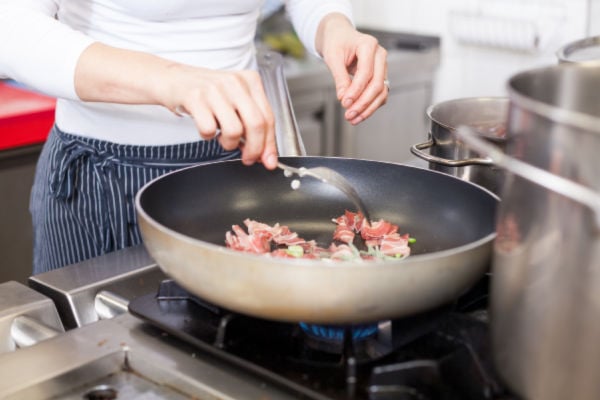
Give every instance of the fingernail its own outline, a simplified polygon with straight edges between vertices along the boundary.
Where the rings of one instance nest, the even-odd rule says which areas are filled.
[[[277,163],[277,159],[276,155],[272,154],[268,156],[267,161],[268,165],[266,166],[273,168],[275,167]]]
[[[363,121],[363,118],[360,116],[358,116],[358,117],[352,120],[351,119],[351,124],[356,125]]]
[[[337,91],[337,98],[340,99],[342,98],[346,90],[345,88],[342,88]]]
[[[355,118],[356,117],[358,113],[357,112],[353,110],[353,111],[348,112],[347,117],[347,119],[351,120]]]
[[[354,101],[350,98],[347,98],[342,101],[343,108],[344,107],[346,108],[351,106],[353,102]]]

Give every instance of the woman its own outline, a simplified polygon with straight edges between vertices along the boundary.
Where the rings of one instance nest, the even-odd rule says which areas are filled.
[[[58,98],[55,123],[39,159],[30,205],[34,227],[34,275],[142,242],[135,221],[134,195],[142,185],[163,173],[194,163],[239,157],[246,166],[260,161],[267,169],[275,169],[277,161],[273,116],[256,69],[253,41],[262,0],[176,0],[167,2],[156,0],[0,0],[0,73]],[[286,5],[295,28],[308,50],[322,57],[332,73],[346,119],[354,124],[361,123],[386,101],[386,53],[373,37],[359,33],[352,25],[349,0],[287,0]],[[180,118],[184,112],[193,118]]]

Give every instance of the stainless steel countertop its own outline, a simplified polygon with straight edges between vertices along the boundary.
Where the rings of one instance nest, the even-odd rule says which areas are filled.
[[[22,318],[27,318],[27,320],[40,326],[45,327],[47,331],[58,333],[64,332],[64,329],[54,304],[50,299],[20,283],[14,281],[11,281],[0,284],[0,354],[6,352],[16,350],[17,344],[14,339],[15,328]]]
[[[95,322],[101,317],[98,313],[99,294],[103,291],[122,299],[126,302],[134,297],[157,290],[159,283],[167,277],[148,254],[143,245],[127,248],[58,269],[30,277],[28,282],[30,287],[52,299],[56,305],[65,329],[70,329]]]
[[[45,399],[53,397],[63,399],[80,399],[89,391],[95,388],[105,389],[110,386],[121,394],[120,398],[134,399],[175,398],[220,399],[279,399],[284,400],[298,398],[297,394],[291,393],[214,357],[147,326],[128,313],[109,320],[102,320],[68,332],[19,351],[0,355],[0,399]]]
[[[93,309],[98,290],[112,290],[121,294],[139,291],[145,294],[154,290],[154,284],[165,277],[141,246],[117,252],[32,278],[30,282],[59,295],[63,302],[71,303],[72,310],[85,324],[64,332],[54,304],[49,298],[19,283],[9,282],[0,285],[0,328],[3,332],[8,352],[0,353],[0,399],[83,399],[89,391],[116,390],[122,399],[249,399],[295,399],[298,395],[250,372],[245,371],[211,354],[196,348],[149,326],[127,312],[109,319],[98,319]],[[39,342],[17,349],[13,339],[14,321],[24,315],[51,327],[54,321],[59,324],[55,335],[42,337]]]

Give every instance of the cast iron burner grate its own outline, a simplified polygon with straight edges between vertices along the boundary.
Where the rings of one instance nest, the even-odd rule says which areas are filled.
[[[486,318],[487,280],[482,281],[456,303],[412,317],[370,325],[367,329],[375,331],[356,339],[352,327],[334,327],[335,337],[322,338],[298,324],[269,321],[237,314],[220,308],[191,295],[171,280],[161,283],[158,294],[152,293],[132,300],[129,305],[130,313],[184,341],[297,393],[299,398],[311,399],[400,400],[408,399],[429,400],[511,400],[516,398],[503,388],[496,377],[491,365]]]

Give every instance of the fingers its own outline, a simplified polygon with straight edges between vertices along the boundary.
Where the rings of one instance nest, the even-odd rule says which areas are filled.
[[[356,70],[351,84],[341,100],[343,106],[347,108],[352,106],[362,94],[372,79],[375,72],[374,68],[375,68],[374,62],[379,48],[377,41],[374,37],[367,35],[360,34],[358,44],[355,50]]]
[[[360,58],[357,68],[356,76],[352,86],[349,91],[355,89],[352,93],[353,98],[352,101],[346,108],[345,118],[353,124],[360,123],[371,115],[380,106],[386,102],[388,93],[388,89],[384,82],[387,75],[387,51],[378,45],[375,52],[369,59],[368,54],[361,65]]]
[[[333,54],[328,55],[326,62],[335,82],[337,98],[341,101],[347,93],[347,89],[351,86],[352,82],[351,76],[345,61],[344,52],[336,49]]]
[[[360,123],[370,117],[376,110],[387,102],[388,94],[388,90],[386,86],[383,92],[378,95],[358,114],[352,118],[347,118],[352,125],[356,125]]]
[[[214,112],[221,125],[221,134],[220,141],[223,147],[229,150],[233,149],[239,146],[240,139],[244,137],[244,144],[242,148],[242,162],[247,165],[251,165],[259,159],[263,149],[264,143],[264,137],[266,130],[266,122],[262,111],[251,96],[250,87],[256,84],[247,81],[253,79],[250,74],[244,74],[240,73],[235,75],[235,79],[223,88],[224,96],[226,96],[227,102],[222,109],[214,109]]]
[[[259,74],[252,71],[246,71],[242,74],[247,75],[246,79],[248,83],[249,92],[252,96],[253,100],[261,113],[262,121],[254,121],[255,126],[247,130],[246,137],[246,145],[245,145],[242,159],[244,160],[244,154],[247,150],[248,142],[250,141],[251,148],[252,159],[258,154],[262,163],[268,169],[274,169],[277,165],[277,151],[275,135],[275,119],[271,107],[267,98]]]
[[[189,113],[193,118],[200,134],[205,139],[214,138],[218,128],[220,132],[218,140],[224,149],[231,150],[241,147],[242,153],[242,162],[248,166],[260,160],[270,169],[276,168],[277,152],[275,143],[274,124],[274,119],[259,76],[255,71],[242,71],[240,72],[217,72],[209,74],[201,87],[191,90],[183,107],[183,111]],[[240,145],[243,137],[243,146]]]
[[[325,39],[323,56],[331,71],[335,81],[339,100],[345,109],[345,118],[353,124],[357,124],[370,117],[377,108],[386,103],[389,89],[385,83],[387,76],[387,52],[373,36],[360,33],[353,28],[349,33],[348,26],[338,26],[344,33],[343,35],[333,29],[328,32],[337,32]]]
[[[214,137],[216,134],[218,126],[212,113],[203,102],[192,102],[185,106],[179,107],[176,111],[178,115],[185,114],[192,116],[198,131],[204,140],[208,140]]]
[[[345,113],[345,118],[353,124],[358,124],[372,115],[374,111],[386,102],[389,92],[388,84],[386,84],[387,74],[387,51],[379,46],[371,62],[373,69],[373,73],[364,89],[350,107],[348,107]],[[358,70],[357,75],[359,74],[360,70]]]

